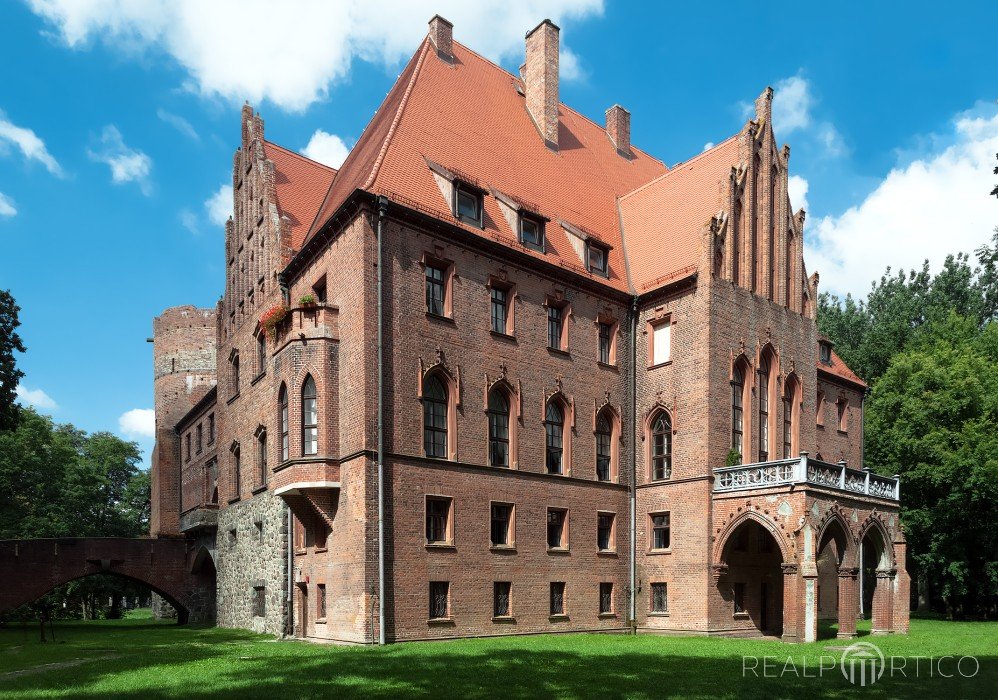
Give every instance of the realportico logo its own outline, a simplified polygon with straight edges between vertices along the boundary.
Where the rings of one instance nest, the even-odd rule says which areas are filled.
[[[855,642],[844,649],[840,659],[829,655],[821,655],[815,664],[814,659],[770,656],[743,656],[742,675],[760,678],[781,678],[791,676],[799,678],[821,678],[838,668],[844,678],[854,685],[862,687],[874,685],[886,674],[889,678],[898,677],[910,678],[927,677],[951,678],[955,677],[972,678],[979,673],[979,660],[972,656],[885,656],[877,646],[868,642]]]

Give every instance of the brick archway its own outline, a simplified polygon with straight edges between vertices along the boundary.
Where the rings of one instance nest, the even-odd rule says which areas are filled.
[[[779,637],[783,635],[785,619],[785,563],[793,561],[785,541],[769,522],[752,510],[732,521],[718,541],[715,561],[720,562],[714,567],[716,589],[727,611],[722,613],[727,633],[742,636],[767,635]]]
[[[214,618],[214,566],[206,566],[203,558],[195,571],[193,556],[189,556],[187,542],[181,539],[123,538],[59,538],[55,539],[16,540],[0,540],[0,569],[3,573],[4,585],[0,589],[0,612],[6,612],[36,600],[55,588],[77,579],[98,574],[113,575],[143,584],[162,597],[176,609],[179,623],[210,620]]]

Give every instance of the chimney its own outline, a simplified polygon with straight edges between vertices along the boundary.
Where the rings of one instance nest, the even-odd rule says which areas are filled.
[[[548,146],[554,149],[558,147],[559,70],[559,37],[560,29],[547,18],[526,35],[526,60],[524,76],[527,109]]]
[[[429,22],[429,28],[428,35],[431,42],[436,49],[439,57],[449,61],[452,57],[452,34],[453,24],[439,15],[435,15]]]
[[[772,87],[767,87],[760,95],[755,102],[756,121],[760,123],[771,121],[772,113],[772,102],[774,93]]]
[[[616,104],[606,111],[606,130],[607,134],[619,153],[626,157],[631,157],[630,142],[630,112],[618,104]]]

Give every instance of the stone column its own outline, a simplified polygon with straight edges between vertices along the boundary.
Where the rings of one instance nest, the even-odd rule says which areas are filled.
[[[795,643],[801,641],[799,633],[801,605],[799,567],[795,562],[781,564],[783,575],[783,622],[782,642]]]
[[[871,632],[876,635],[892,633],[893,629],[892,619],[893,615],[894,591],[896,583],[896,570],[890,569],[877,569],[876,574],[876,586],[872,603],[872,619]]]
[[[838,611],[838,631],[837,638],[844,639],[850,639],[857,637],[856,623],[859,606],[858,601],[858,577],[859,569],[855,567],[843,567],[838,570],[839,586]]]

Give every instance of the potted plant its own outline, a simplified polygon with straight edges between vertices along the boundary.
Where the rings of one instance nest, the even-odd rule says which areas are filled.
[[[317,301],[315,295],[311,293],[307,293],[302,296],[299,300],[299,306],[307,308],[311,308],[317,306]]]
[[[276,335],[276,330],[281,321],[286,317],[289,311],[288,307],[283,304],[272,307],[264,312],[260,319],[260,323],[269,338],[273,340]]]

